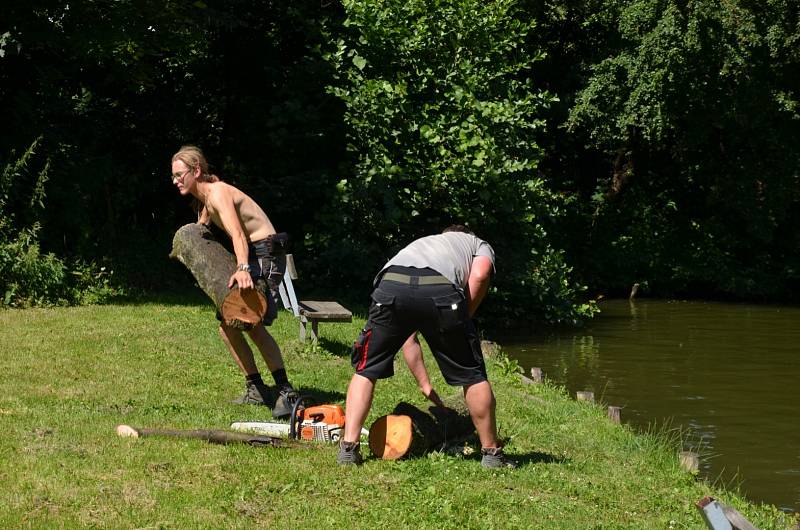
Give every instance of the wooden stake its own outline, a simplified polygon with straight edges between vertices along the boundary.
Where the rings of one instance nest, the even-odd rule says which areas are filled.
[[[690,473],[694,474],[698,473],[699,469],[699,456],[697,453],[689,451],[683,451],[679,453],[679,459],[681,468]]]
[[[608,418],[614,423],[619,424],[621,421],[621,408],[617,406],[608,406]]]
[[[576,393],[576,397],[578,401],[585,401],[590,403],[594,403],[594,393],[590,391],[579,391]]]
[[[536,383],[542,383],[543,379],[542,369],[538,367],[532,367],[530,370],[531,379]]]

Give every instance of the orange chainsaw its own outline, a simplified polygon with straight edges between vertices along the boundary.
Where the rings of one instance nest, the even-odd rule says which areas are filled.
[[[302,398],[295,404],[290,423],[270,422],[235,422],[230,425],[232,429],[238,431],[247,431],[270,436],[311,441],[332,442],[338,442],[343,433],[345,422],[345,415],[342,407],[335,404],[326,404],[306,407],[302,405]],[[367,430],[362,429],[362,434]]]

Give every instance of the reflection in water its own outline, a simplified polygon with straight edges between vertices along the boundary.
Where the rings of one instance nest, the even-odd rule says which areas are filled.
[[[549,379],[565,386],[573,396],[577,390],[592,390],[599,401],[622,407],[622,421],[644,428],[665,424],[690,430],[685,439],[687,448],[701,451],[701,471],[710,479],[720,478],[727,485],[741,484],[741,489],[750,499],[774,504],[785,510],[800,511],[800,410],[798,396],[800,368],[796,358],[800,347],[800,308],[693,302],[629,301],[604,301],[601,305],[603,312],[586,328],[577,331],[553,332],[530,337],[501,340],[506,350],[527,369],[538,365]]]

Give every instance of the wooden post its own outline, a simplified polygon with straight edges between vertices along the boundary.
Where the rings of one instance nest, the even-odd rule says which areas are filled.
[[[690,473],[695,474],[699,472],[699,456],[697,453],[689,451],[683,451],[679,453],[679,460],[681,468]]]
[[[590,403],[594,403],[594,393],[590,391],[579,391],[576,393],[576,397],[578,401],[585,401]]]
[[[608,418],[614,423],[619,424],[621,421],[621,408],[617,406],[608,406]]]
[[[538,367],[532,367],[530,370],[531,379],[536,383],[542,383],[543,379],[542,369]]]
[[[630,292],[629,299],[630,300],[632,301],[636,296],[638,292],[639,287],[639,283],[634,283],[632,287]]]

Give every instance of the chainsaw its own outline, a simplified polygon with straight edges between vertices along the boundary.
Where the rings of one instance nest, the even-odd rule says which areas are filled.
[[[289,423],[273,422],[235,422],[231,424],[231,429],[238,431],[247,431],[269,436],[310,441],[331,442],[338,442],[343,434],[345,421],[345,414],[341,406],[333,404],[326,404],[306,407],[302,405],[302,397],[295,404]],[[362,435],[369,432],[362,428]]]

